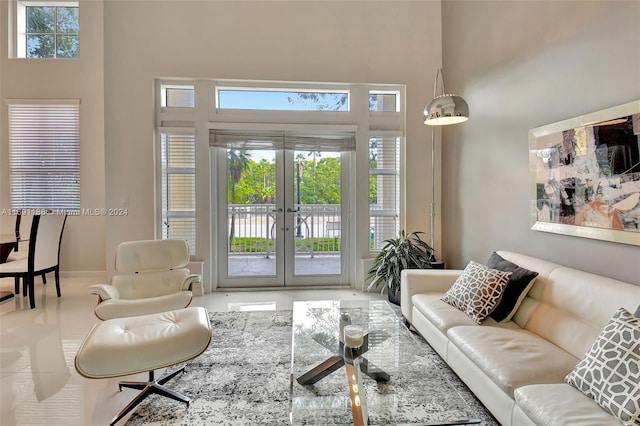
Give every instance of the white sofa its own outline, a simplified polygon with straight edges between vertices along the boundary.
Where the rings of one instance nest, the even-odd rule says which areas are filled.
[[[404,317],[428,342],[467,385],[503,426],[543,425],[620,426],[620,422],[602,408],[593,400],[564,382],[564,378],[584,356],[616,310],[622,306],[633,313],[640,302],[640,287],[513,252],[499,251],[501,257],[522,267],[540,273],[511,321],[501,324],[488,317],[479,326],[461,311],[439,300],[460,274],[462,270],[403,270],[401,286],[401,309]]]

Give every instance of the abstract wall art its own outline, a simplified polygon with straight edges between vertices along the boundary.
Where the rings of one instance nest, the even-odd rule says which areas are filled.
[[[640,246],[640,100],[533,129],[529,133],[529,145],[531,180],[531,225],[534,230],[550,232]]]

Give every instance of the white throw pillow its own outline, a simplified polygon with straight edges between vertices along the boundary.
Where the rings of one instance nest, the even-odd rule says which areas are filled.
[[[619,419],[626,425],[640,425],[640,318],[635,317],[624,308],[620,308],[612,317],[583,359],[576,366],[573,371],[565,377],[565,381],[596,401],[603,408]]]
[[[447,303],[461,310],[474,321],[479,324],[490,314],[500,301],[510,277],[513,273],[492,269],[485,266],[474,261],[470,261],[467,266],[449,290],[443,295],[442,300]]]

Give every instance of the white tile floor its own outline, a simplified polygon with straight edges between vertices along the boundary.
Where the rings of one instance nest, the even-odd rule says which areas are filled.
[[[117,382],[123,378],[92,380],[81,377],[74,369],[74,356],[82,341],[94,323],[98,321],[92,312],[97,298],[86,293],[89,285],[105,282],[105,278],[99,275],[75,276],[63,276],[61,280],[62,297],[57,299],[52,273],[44,287],[39,279],[36,280],[36,309],[29,309],[28,298],[18,297],[0,305],[0,426],[21,425],[107,425],[114,415],[118,413],[134,395],[136,391],[127,389],[118,392]],[[375,294],[364,294],[355,290],[327,290],[300,290],[233,292],[218,292],[194,298],[193,305],[204,306],[211,311],[274,309],[291,309],[295,300],[356,299],[380,298]],[[13,279],[0,279],[0,291],[13,291]],[[147,375],[143,373],[126,379],[146,381]]]

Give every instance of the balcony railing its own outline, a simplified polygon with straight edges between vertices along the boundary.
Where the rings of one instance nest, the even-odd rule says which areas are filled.
[[[278,230],[276,226],[276,217],[278,213],[274,204],[228,204],[228,236],[231,241],[228,255],[264,254],[268,258],[274,251]],[[295,206],[294,230],[296,254],[307,254],[311,257],[318,253],[327,254],[336,254],[340,252],[341,222],[341,216],[340,205],[321,205],[301,204]]]

